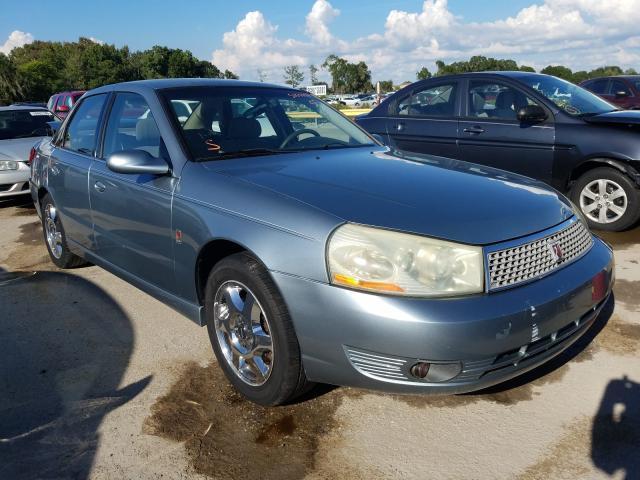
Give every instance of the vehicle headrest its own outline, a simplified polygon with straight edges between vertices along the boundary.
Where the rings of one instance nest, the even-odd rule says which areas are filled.
[[[236,138],[240,139],[251,138],[258,138],[261,133],[261,125],[257,119],[253,119],[241,117],[230,119],[228,126],[227,134],[229,138]]]
[[[472,102],[473,108],[475,112],[483,111],[484,110],[485,102],[485,96],[480,93],[476,91],[475,90],[472,94]]]
[[[148,118],[139,119],[136,124],[136,140],[141,143],[151,141],[157,141],[160,136],[160,133],[153,117],[149,114]]]
[[[514,92],[510,89],[501,92],[497,95],[495,103],[496,108],[501,109],[510,109],[514,106],[515,102],[515,97]]]

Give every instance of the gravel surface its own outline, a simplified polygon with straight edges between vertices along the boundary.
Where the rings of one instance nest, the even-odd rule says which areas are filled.
[[[280,479],[378,478],[437,479],[555,479],[640,478],[640,228],[621,234],[605,235],[616,251],[617,275],[615,302],[611,302],[583,340],[552,362],[510,383],[470,395],[429,397],[387,395],[345,388],[322,387],[296,405],[266,410],[246,402],[231,389],[215,363],[206,331],[120,279],[94,266],[62,272],[48,260],[38,219],[33,208],[18,201],[0,203],[0,335],[0,479],[64,478],[119,479],[243,478]]]

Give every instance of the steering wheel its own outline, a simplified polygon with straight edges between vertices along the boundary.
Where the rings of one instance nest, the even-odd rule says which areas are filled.
[[[302,128],[304,129],[297,130],[288,135],[283,141],[278,148],[282,149],[289,144],[292,140],[305,133],[315,135],[313,136],[320,137],[320,135],[317,131],[310,129],[306,128]]]

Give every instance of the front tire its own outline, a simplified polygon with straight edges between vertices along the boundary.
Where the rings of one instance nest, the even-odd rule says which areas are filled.
[[[283,300],[265,268],[252,256],[246,253],[238,253],[223,259],[210,272],[205,291],[205,310],[208,334],[217,359],[226,376],[238,391],[254,403],[266,406],[272,406],[290,402],[308,389],[311,384],[307,381],[302,363],[299,345],[292,323]]]
[[[41,204],[42,218],[42,225],[45,243],[51,260],[57,267],[64,269],[75,268],[86,264],[85,260],[72,253],[68,248],[66,236],[56,207],[50,195],[46,194],[43,199]]]
[[[634,225],[640,217],[640,192],[629,178],[620,171],[606,167],[602,167],[588,171],[578,179],[572,190],[572,200],[582,211],[588,222],[590,227],[597,230],[620,231],[627,229]]]

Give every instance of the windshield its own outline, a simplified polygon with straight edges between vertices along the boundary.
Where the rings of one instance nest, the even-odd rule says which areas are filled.
[[[583,88],[556,77],[537,75],[524,76],[519,77],[520,80],[534,89],[547,98],[567,113],[573,116],[585,116],[598,114],[612,111],[618,108]]]
[[[174,116],[187,146],[195,160],[210,160],[250,155],[264,155],[309,150],[347,148],[374,144],[370,137],[352,122],[312,95],[301,91],[274,88],[214,87],[188,87],[161,91],[162,95],[172,108],[168,109]],[[189,107],[183,109],[177,105]]]
[[[0,140],[45,136],[49,135],[51,130],[47,122],[55,120],[51,112],[44,110],[24,110],[16,110],[0,111]]]

